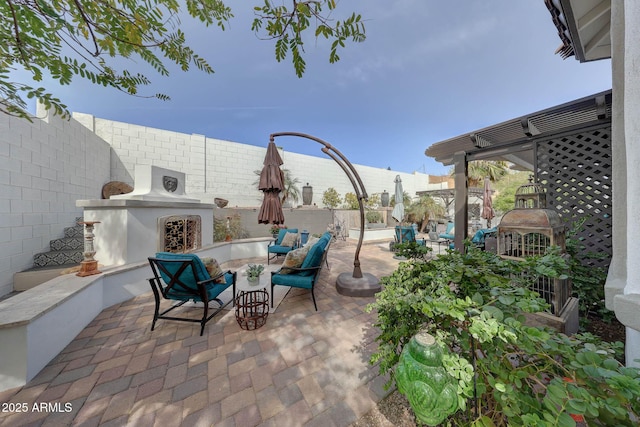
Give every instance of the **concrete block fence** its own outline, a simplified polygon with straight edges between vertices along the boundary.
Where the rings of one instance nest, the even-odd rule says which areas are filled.
[[[196,134],[186,134],[97,118],[89,114],[75,113],[69,121],[50,116],[39,106],[35,118],[30,122],[4,115],[0,116],[0,242],[0,297],[12,292],[13,274],[33,267],[34,255],[47,251],[51,240],[63,237],[63,228],[72,226],[83,213],[76,205],[76,200],[100,199],[103,185],[110,181],[123,181],[134,186],[135,165],[154,165],[186,173],[186,191],[189,196],[210,204],[217,197],[229,200],[228,208],[254,208],[260,205],[263,194],[256,189],[257,177],[254,171],[261,170],[267,143],[262,147],[222,140]],[[342,196],[354,190],[344,173],[332,159],[323,157],[318,144],[319,157],[294,153],[288,148],[301,144],[316,144],[311,141],[283,141],[281,152],[284,165],[299,182],[299,189],[308,182],[313,188],[313,205],[322,210],[322,193],[332,186]],[[369,194],[387,192],[393,195],[395,175],[401,175],[404,190],[410,194],[440,186],[428,184],[429,176],[421,173],[405,173],[355,164]],[[327,216],[320,215],[320,225],[309,219],[291,220],[319,228],[333,221],[327,209]],[[264,226],[256,225],[256,232],[262,233]],[[339,148],[340,141],[329,141]],[[305,214],[301,211],[294,216]]]
[[[257,190],[257,175],[253,172],[262,168],[267,144],[262,147],[217,139],[201,135],[172,132],[131,124],[101,119],[85,114],[74,113],[74,117],[110,144],[112,150],[112,179],[126,182],[133,185],[135,164],[150,164],[187,173],[186,191],[192,196],[200,198],[203,202],[212,203],[214,197],[228,199],[230,207],[240,207],[259,206],[263,194]],[[337,164],[331,159],[323,156],[318,145],[319,157],[300,154],[284,149],[279,152],[284,162],[282,168],[290,170],[292,177],[299,179],[299,190],[308,182],[313,188],[313,203],[322,208],[322,194],[330,187],[335,188],[341,196],[354,191],[351,183]],[[429,175],[420,173],[405,173],[360,165],[354,165],[361,177],[368,193],[393,192],[395,175],[401,175],[404,190],[413,195],[417,191],[429,189]],[[308,140],[292,141],[288,138],[275,142],[284,144],[288,147],[303,144],[317,144]],[[339,145],[339,140],[331,142]]]
[[[64,228],[73,226],[76,218],[82,216],[82,210],[75,206],[75,200],[98,197],[103,185],[110,180],[110,145],[87,128],[74,120],[67,121],[48,116],[46,111],[39,108],[33,122],[0,114],[0,297],[12,291],[13,274],[33,267],[34,254],[47,250],[50,241],[63,236]]]

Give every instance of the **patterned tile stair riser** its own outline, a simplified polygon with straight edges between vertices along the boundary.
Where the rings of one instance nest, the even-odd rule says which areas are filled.
[[[84,259],[83,255],[84,245],[84,227],[77,222],[83,221],[83,217],[76,217],[74,226],[65,227],[64,232],[64,237],[50,241],[50,251],[36,254],[34,256],[34,267],[38,268],[55,267],[79,263]]]

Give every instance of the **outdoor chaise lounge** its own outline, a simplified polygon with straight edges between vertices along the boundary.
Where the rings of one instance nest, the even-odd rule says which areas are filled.
[[[269,265],[271,260],[280,256],[286,256],[286,254],[292,250],[297,248],[298,242],[298,229],[280,229],[278,235],[268,246],[268,257],[267,262]]]
[[[314,293],[314,286],[320,274],[323,264],[325,264],[327,255],[331,241],[331,233],[325,232],[308,250],[299,267],[289,266],[286,259],[281,269],[272,273],[271,278],[271,303],[273,308],[273,299],[274,288],[276,285],[293,287],[306,289],[310,289],[315,310],[317,311],[317,306]],[[297,249],[297,251],[303,251],[305,247]]]
[[[165,252],[158,252],[155,257],[148,258],[154,277],[148,279],[154,293],[155,303],[154,317],[151,327],[153,332],[157,320],[161,319],[201,323],[200,335],[202,336],[206,323],[210,320],[226,306],[235,299],[236,273],[230,271],[224,272],[220,271],[212,277],[201,259],[196,254],[180,254]],[[201,318],[165,316],[169,312],[183,305],[189,301],[203,303],[203,313]],[[217,297],[230,286],[233,286],[232,299],[225,303]],[[161,299],[179,301],[160,313]],[[213,301],[220,305],[209,315],[209,304]]]

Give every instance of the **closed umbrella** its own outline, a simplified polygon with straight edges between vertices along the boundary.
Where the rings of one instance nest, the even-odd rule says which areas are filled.
[[[490,181],[488,177],[485,177],[484,184],[483,203],[482,218],[486,219],[487,223],[487,228],[491,228],[491,221],[495,216],[495,212],[492,206],[492,192],[490,186]]]
[[[268,145],[259,180],[259,190],[264,192],[264,198],[258,216],[258,222],[268,224],[283,224],[285,220],[279,195],[284,187],[284,175],[280,167],[283,163],[273,140]]]
[[[402,222],[404,217],[405,211],[404,205],[402,181],[399,175],[397,175],[394,181],[395,183],[395,194],[394,198],[395,200],[395,204],[391,214],[393,218],[397,220],[398,222]]]

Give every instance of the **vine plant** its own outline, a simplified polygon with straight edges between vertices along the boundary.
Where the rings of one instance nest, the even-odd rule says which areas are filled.
[[[527,286],[542,275],[553,277],[561,277],[568,267],[556,248],[543,256],[522,262],[504,260],[493,254],[468,247],[465,255],[452,250],[427,262],[421,257],[404,261],[392,275],[382,278],[384,289],[367,309],[377,311],[378,348],[371,358],[371,363],[378,364],[381,374],[393,373],[404,345],[419,331],[426,331],[450,352],[442,360],[447,372],[458,380],[458,402],[461,409],[447,420],[448,425],[493,426],[574,426],[577,419],[584,419],[587,425],[636,426],[640,408],[640,377],[638,369],[624,367],[615,358],[622,348],[622,343],[604,343],[591,333],[569,337],[548,328],[529,326],[526,321],[527,315],[547,309],[549,305]],[[393,377],[386,386],[392,386]]]

